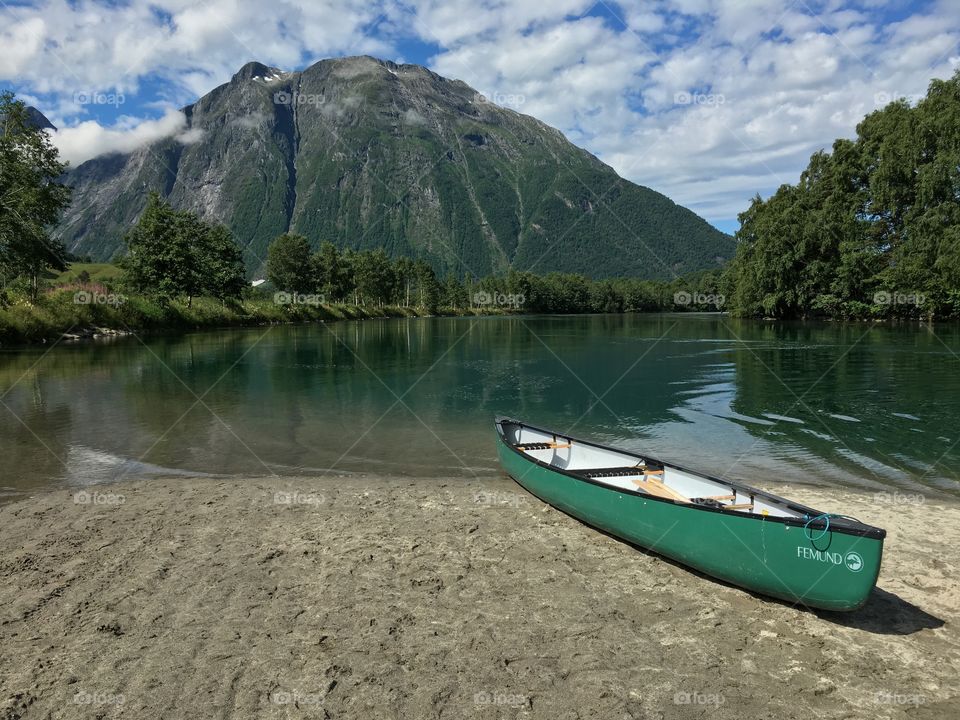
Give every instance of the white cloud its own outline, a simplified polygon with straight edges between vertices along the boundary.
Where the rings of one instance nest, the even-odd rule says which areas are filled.
[[[15,77],[24,71],[37,55],[40,50],[45,33],[46,25],[41,17],[32,17],[19,22],[15,22],[5,27],[0,27],[0,45],[5,49],[0,55],[0,77],[11,78]]]
[[[157,0],[112,4],[83,0],[39,0],[33,5],[2,5],[0,28],[0,80],[14,81],[37,93],[55,92],[68,94],[83,90],[134,92],[146,75],[156,75],[175,87],[193,94],[205,92],[228,79],[244,61],[253,59],[283,67],[295,67],[306,58],[356,52],[389,53],[390,43],[364,35],[364,28],[381,14],[384,0],[326,0],[322,2],[279,0],[268,5],[250,0]]]
[[[186,129],[186,117],[177,110],[168,110],[161,118],[154,120],[139,120],[123,116],[112,127],[105,127],[94,121],[86,121],[75,126],[51,132],[53,142],[60,151],[61,157],[75,166],[93,157],[110,153],[126,153],[161,139],[175,137],[180,141],[188,144],[198,140],[202,131],[198,129]]]
[[[231,124],[246,129],[256,129],[267,121],[268,117],[265,113],[256,112],[248,115],[238,117],[231,120]]]
[[[176,135],[177,141],[185,145],[195,144],[195,143],[200,141],[204,135],[205,131],[201,128],[190,128]]]
[[[422,114],[411,108],[405,111],[402,116],[402,122],[408,125],[421,126],[427,123],[426,119]]]
[[[923,96],[930,79],[952,75],[960,52],[960,16],[942,6],[916,9],[900,22],[881,27],[869,2],[762,0],[623,0],[612,6],[617,19],[556,17],[520,34],[507,27],[465,38],[432,58],[432,67],[442,74],[452,74],[474,86],[524,94],[525,104],[519,109],[557,127],[614,166],[625,177],[658,190],[714,221],[728,221],[747,208],[753,194],[769,194],[784,182],[796,182],[813,151],[830,146],[835,138],[852,136],[859,121],[887,98]]]

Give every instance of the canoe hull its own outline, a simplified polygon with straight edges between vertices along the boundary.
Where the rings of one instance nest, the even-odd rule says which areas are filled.
[[[530,461],[500,439],[498,451],[503,467],[520,485],[544,501],[583,522],[640,547],[646,548],[705,574],[745,589],[809,607],[835,611],[852,611],[864,605],[878,579],[884,540],[830,531],[824,533],[741,513],[706,511],[589,482]]]

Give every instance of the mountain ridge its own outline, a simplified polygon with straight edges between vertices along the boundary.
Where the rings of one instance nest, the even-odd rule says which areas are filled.
[[[324,240],[355,249],[385,248],[390,254],[425,258],[441,273],[484,275],[509,269],[580,272],[593,277],[620,276],[667,277],[717,265],[732,256],[734,240],[662,194],[620,178],[610,167],[542,121],[490,102],[463,81],[445,78],[421,66],[357,56],[322,60],[301,71],[288,72],[254,61],[244,64],[231,79],[184,108],[190,142],[167,138],[124,155],[99,156],[67,172],[66,181],[75,188],[74,201],[56,232],[71,252],[107,259],[122,249],[122,234],[136,220],[150,190],[157,190],[177,208],[194,210],[208,221],[226,222],[245,251],[249,269],[258,270],[270,239],[287,231],[303,233],[315,247]]]

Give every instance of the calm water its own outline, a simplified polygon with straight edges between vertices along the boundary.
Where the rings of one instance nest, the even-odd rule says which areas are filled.
[[[772,324],[705,315],[643,315],[384,320],[314,326],[276,327],[56,347],[0,352],[0,491],[7,500],[36,488],[87,484],[162,474],[321,474],[327,471],[465,477],[497,473],[492,418],[497,412],[653,454],[721,475],[763,484],[780,481],[851,485],[892,491],[960,494],[960,333],[955,327],[881,326],[829,324]]]

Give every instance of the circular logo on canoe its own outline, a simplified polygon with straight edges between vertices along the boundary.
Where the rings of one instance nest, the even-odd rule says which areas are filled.
[[[853,572],[858,572],[862,570],[864,563],[862,558],[857,552],[848,552],[844,558],[844,562],[847,569]]]

